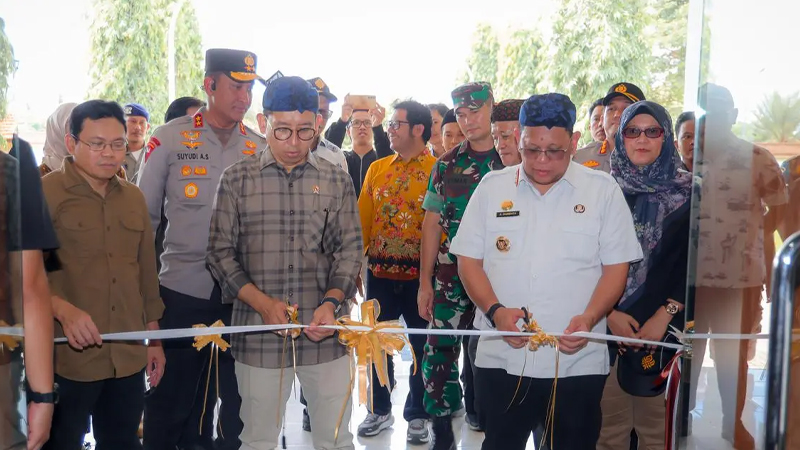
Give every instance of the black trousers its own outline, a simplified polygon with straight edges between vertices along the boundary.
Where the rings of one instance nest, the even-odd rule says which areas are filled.
[[[91,417],[96,450],[138,450],[143,449],[137,434],[144,406],[144,395],[145,385],[144,370],[128,377],[90,382],[80,382],[67,379],[56,374],[54,379],[59,386],[59,401],[55,407],[50,437],[42,450],[74,450],[83,448],[84,437]]]
[[[381,308],[379,321],[397,320],[402,316],[407,326],[411,328],[427,328],[428,323],[418,315],[417,298],[419,287],[419,280],[399,281],[375,277],[370,269],[367,277],[367,298],[374,298],[379,300]],[[424,388],[421,365],[427,336],[416,334],[408,337],[416,357],[418,366],[417,371],[409,376],[409,385],[410,389],[404,407],[404,420],[409,421],[416,419],[429,419],[429,414],[425,411],[423,403]],[[392,408],[390,392],[384,387],[380,386],[377,376],[373,371],[371,386],[373,394],[373,402],[370,411],[376,414],[383,415],[389,414]],[[394,388],[394,371],[393,356],[388,356],[387,361],[389,380]]]
[[[553,381],[549,379],[523,378],[515,398],[514,394],[519,380],[519,376],[511,375],[501,369],[479,368],[476,374],[480,407],[485,416],[486,427],[482,450],[524,450],[528,439],[533,432],[536,437],[544,429]],[[564,378],[558,380],[554,422],[554,440],[551,448],[549,434],[544,449],[551,450],[595,450],[602,423],[600,403],[606,379],[605,374]]]
[[[216,367],[212,373],[207,399],[204,403],[211,351],[209,346],[200,352],[192,346],[193,338],[163,340],[166,363],[164,375],[159,385],[149,391],[145,399],[143,447],[147,450],[175,450],[176,446],[183,448],[199,447],[218,450],[237,450],[242,443],[238,440],[244,426],[238,414],[241,404],[235,372],[235,363],[230,351],[219,351],[219,396],[222,401],[219,418],[222,433],[214,442],[213,437],[214,427],[213,423],[216,398]],[[165,311],[159,325],[163,329],[187,328],[200,323],[208,325],[220,319],[227,325],[231,323],[232,305],[221,304],[219,291],[216,287],[210,300],[200,299],[173,291],[162,286],[160,290],[165,306]],[[201,429],[200,422],[204,406],[205,412]]]
[[[465,336],[463,341],[467,345],[465,354],[469,357],[465,359],[465,375],[469,369],[470,382],[465,382],[465,401],[468,414],[476,414],[480,428],[485,430],[486,426],[485,414],[481,409],[479,387],[477,380],[477,374],[480,369],[475,365],[475,361],[479,339],[479,336]],[[472,409],[470,409],[470,403],[472,403]],[[471,395],[467,394],[471,391]]]
[[[469,353],[469,347],[471,340],[478,341],[478,336],[463,336],[462,342],[463,368],[460,377],[463,387],[464,405],[467,414],[474,415],[478,415],[478,410],[475,399],[474,370]]]

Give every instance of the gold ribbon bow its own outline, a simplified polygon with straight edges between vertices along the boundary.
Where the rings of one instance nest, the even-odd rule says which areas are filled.
[[[339,331],[339,338],[340,342],[355,351],[359,383],[359,405],[367,404],[367,381],[373,366],[376,373],[380,386],[390,389],[387,361],[387,355],[401,351],[407,345],[411,348],[410,343],[405,335],[399,334],[382,333],[380,330],[392,328],[400,329],[404,327],[398,320],[377,322],[377,318],[380,314],[380,306],[377,300],[372,299],[361,304],[361,322],[346,317],[340,318],[338,323],[346,329]],[[358,331],[349,329],[349,327],[366,327],[371,329],[367,331]],[[414,362],[414,373],[416,373],[417,365],[416,358],[411,349]]]
[[[524,323],[522,327],[522,332],[532,333],[528,342],[528,350],[535,351],[544,346],[549,346],[554,347],[556,351],[555,370],[554,380],[549,401],[545,426],[539,448],[543,448],[549,433],[550,439],[550,448],[553,448],[554,420],[556,393],[559,370],[559,342],[557,338],[545,333],[527,309],[523,308],[525,314]],[[507,410],[512,406],[521,385],[527,362],[527,353],[526,353],[522,371],[518,381],[517,387]],[[527,394],[527,389],[525,394],[520,402],[524,401]]]
[[[5,348],[9,351],[14,351],[19,345],[21,338],[17,336],[5,335],[0,335],[0,352],[4,351]],[[9,327],[11,326],[4,321],[0,320],[0,327]],[[21,328],[21,325],[17,324],[16,327]]]
[[[231,345],[225,341],[221,333],[212,335],[198,336],[194,337],[193,347],[200,351],[207,346],[211,345],[211,354],[203,403],[203,408],[200,419],[199,430],[200,435],[202,435],[202,428],[204,416],[206,412],[206,407],[211,377],[212,367],[216,366],[216,387],[217,403],[219,400],[219,350],[226,351]],[[209,327],[215,328],[217,327],[221,328],[225,327],[224,323],[219,319]],[[221,417],[218,423],[219,435],[224,438],[222,432]],[[206,328],[206,324],[195,324],[192,328]]]
[[[351,357],[355,353],[359,387],[359,405],[366,404],[368,399],[367,394],[368,380],[372,380],[372,370],[375,370],[380,386],[390,389],[387,361],[387,355],[400,352],[407,344],[411,351],[414,365],[414,374],[417,370],[417,360],[409,341],[405,334],[386,333],[379,331],[392,328],[402,329],[403,325],[397,320],[380,322],[376,321],[380,314],[380,306],[377,300],[373,299],[363,302],[360,307],[361,317],[361,322],[345,317],[338,319],[339,324],[346,329],[339,331],[339,341],[350,349],[355,350],[349,352]],[[351,379],[347,397],[342,407],[335,431],[335,443],[338,439],[338,434],[346,407],[350,399],[355,378],[353,372],[351,363]],[[365,327],[370,329],[365,331],[351,329],[348,327]],[[369,400],[372,405],[372,390],[375,386],[370,386]]]

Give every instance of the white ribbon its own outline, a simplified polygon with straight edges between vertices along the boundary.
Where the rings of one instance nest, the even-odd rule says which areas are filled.
[[[272,332],[308,328],[308,325],[280,324],[282,325],[266,325],[194,328],[125,332],[101,334],[102,341],[136,341],[174,339],[223,334],[227,335],[234,334]],[[705,334],[685,333],[674,330],[669,333],[677,338],[680,343],[669,343],[661,341],[654,341],[616,336],[603,333],[585,332],[576,332],[568,335],[562,332],[545,332],[545,334],[557,337],[571,336],[585,338],[598,341],[606,341],[655,346],[680,350],[686,347],[686,343],[692,340],[704,339],[721,340],[746,340],[769,339],[769,334],[721,334],[713,333]],[[376,332],[395,334],[414,334],[460,336],[513,337],[531,337],[533,333],[519,332],[509,332],[493,330],[464,330],[442,329],[400,328],[385,328]],[[0,327],[0,335],[19,337],[24,337],[24,330],[19,327]],[[337,325],[324,325],[319,327],[336,330],[344,330],[344,327]],[[347,329],[357,331],[371,331],[369,327],[354,326]],[[56,343],[67,343],[67,338],[55,338]]]

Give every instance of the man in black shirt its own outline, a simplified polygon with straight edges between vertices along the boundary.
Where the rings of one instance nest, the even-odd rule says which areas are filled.
[[[356,195],[360,195],[363,180],[370,165],[378,159],[395,154],[389,144],[388,137],[382,125],[385,115],[385,109],[379,105],[374,109],[369,111],[363,110],[354,110],[351,105],[344,103],[342,107],[342,114],[340,119],[329,127],[325,134],[326,139],[341,148],[345,138],[348,133],[351,139],[353,148],[344,152],[347,162],[347,167],[356,191]],[[368,125],[363,124],[366,120]]]
[[[3,173],[2,184],[4,206],[0,210],[5,216],[0,219],[6,231],[0,239],[8,251],[8,257],[3,251],[0,257],[8,262],[18,251],[22,254],[23,310],[23,321],[25,345],[25,367],[28,389],[28,448],[41,448],[48,439],[55,401],[53,358],[53,316],[49,289],[45,272],[44,253],[57,249],[59,245],[44,199],[38,168],[30,144],[14,136],[11,156],[0,153]],[[2,440],[18,437],[3,432]],[[1,264],[2,271],[6,271],[12,264]],[[5,293],[2,299],[10,301],[14,298],[7,299]],[[19,224],[18,230],[13,224]]]

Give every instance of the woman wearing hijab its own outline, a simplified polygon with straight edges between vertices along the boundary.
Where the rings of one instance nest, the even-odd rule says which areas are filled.
[[[69,128],[68,124],[71,112],[77,105],[77,103],[64,103],[59,106],[50,116],[47,120],[46,125],[46,136],[44,146],[44,155],[42,163],[39,168],[42,176],[61,168],[63,161],[69,154],[65,141],[65,137]]]
[[[619,302],[608,318],[609,331],[614,335],[655,341],[667,341],[670,324],[681,330],[684,326],[683,306],[686,287],[692,176],[681,168],[680,156],[675,148],[670,115],[662,106],[648,101],[640,101],[624,110],[616,137],[616,151],[611,154],[611,173],[620,185],[633,216],[638,239],[642,247],[644,258],[630,267],[625,290]],[[659,381],[660,372],[671,360],[676,351],[657,347],[645,347],[625,345],[611,342],[609,346],[612,366],[602,398],[603,423],[597,450],[630,449],[631,430],[636,429],[640,449],[661,450],[665,449],[665,418],[667,413],[663,393],[667,383]]]

